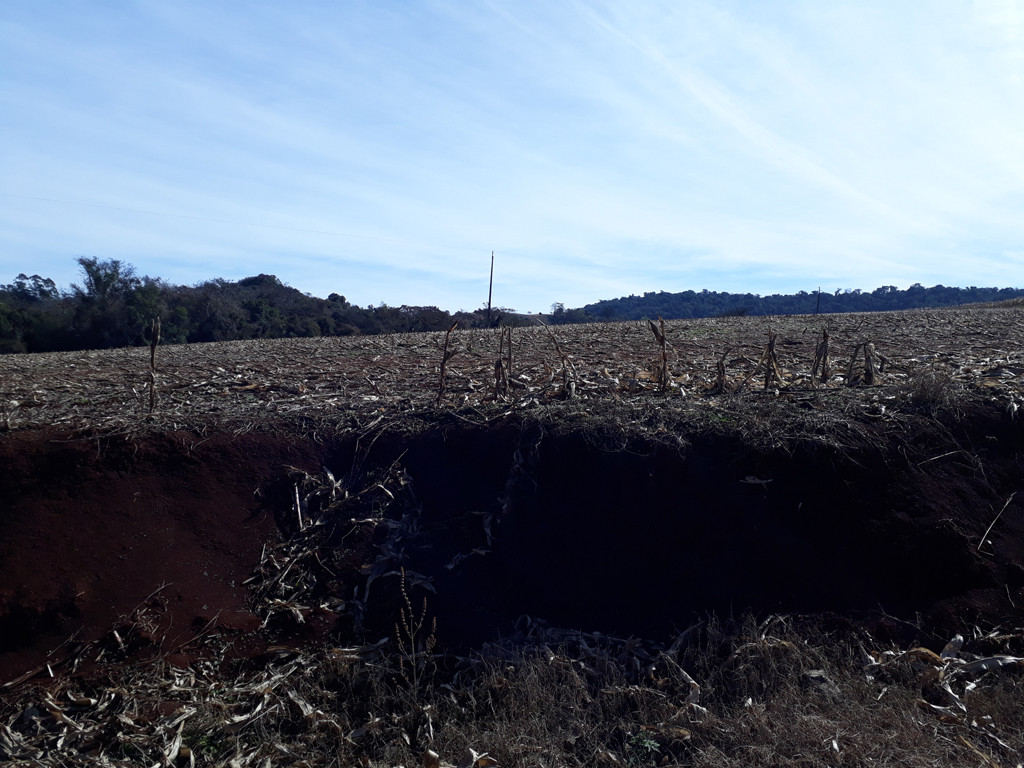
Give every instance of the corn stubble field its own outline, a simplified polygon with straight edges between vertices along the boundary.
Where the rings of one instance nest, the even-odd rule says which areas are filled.
[[[993,307],[855,315],[723,319],[209,344],[0,357],[0,491],[10,502],[0,514],[8,539],[0,548],[0,670],[0,759],[14,765],[194,766],[1016,766],[1024,763],[1024,430],[1024,308]],[[158,551],[146,533],[168,521]]]

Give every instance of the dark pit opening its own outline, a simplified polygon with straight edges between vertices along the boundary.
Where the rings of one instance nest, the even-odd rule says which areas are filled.
[[[986,562],[968,545],[968,524],[947,516],[952,486],[980,498],[991,496],[978,477],[947,477],[945,485],[870,445],[855,453],[809,442],[768,451],[722,436],[695,436],[683,446],[641,439],[609,446],[585,432],[545,430],[536,425],[514,429],[445,429],[382,450],[386,455],[400,455],[414,483],[422,532],[417,546],[408,551],[408,566],[430,577],[437,593],[428,596],[444,633],[470,644],[511,632],[516,619],[524,614],[561,626],[619,634],[658,635],[684,628],[706,614],[879,611],[911,617],[945,598],[998,584]]]

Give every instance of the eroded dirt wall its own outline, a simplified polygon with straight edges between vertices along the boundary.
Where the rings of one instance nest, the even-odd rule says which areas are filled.
[[[367,573],[383,572],[362,617],[323,626],[388,634],[397,611],[399,565],[430,580],[430,603],[446,642],[470,644],[509,632],[523,613],[580,629],[644,634],[684,627],[708,612],[876,612],[955,625],[1019,621],[1024,600],[1024,495],[1014,497],[1024,475],[1024,429],[1000,410],[989,410],[921,427],[913,433],[883,433],[852,446],[806,436],[765,445],[722,430],[675,436],[638,436],[526,416],[474,425],[456,417],[409,429],[391,429],[339,439],[330,445],[293,436],[174,433],[82,439],[37,430],[6,434],[0,444],[0,679],[18,673],[75,632],[100,633],[149,598],[162,601],[167,620],[159,629],[167,647],[213,620],[245,629],[259,623],[247,610],[245,580],[260,560],[264,543],[294,531],[294,471],[317,475],[325,466],[352,491],[386,467],[400,468],[408,500],[400,517],[370,534],[337,539],[352,555],[335,559],[349,572],[322,574],[325,589],[344,602],[365,594]],[[391,532],[405,526],[400,547]],[[1003,513],[978,547],[1000,508]]]
[[[287,464],[318,466],[317,445],[260,436],[161,434],[144,439],[116,437],[81,439],[54,432],[31,431],[9,434],[0,444],[0,679],[39,659],[39,651],[76,635],[83,639],[105,630],[152,596],[166,605],[166,624],[160,628],[171,645],[216,615],[220,623],[246,625],[254,620],[245,607],[246,589],[242,584],[258,561],[262,546],[277,535],[274,511],[287,501],[280,487]]]

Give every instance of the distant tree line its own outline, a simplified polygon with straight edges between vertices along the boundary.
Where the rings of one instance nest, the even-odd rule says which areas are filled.
[[[147,335],[153,318],[160,317],[162,343],[192,343],[261,338],[306,337],[446,330],[457,320],[460,328],[482,327],[500,322],[522,323],[526,321],[505,309],[450,313],[433,306],[354,306],[336,292],[321,300],[286,285],[273,275],[261,274],[234,282],[216,278],[193,286],[172,285],[158,278],[139,277],[132,266],[120,261],[82,257],[77,260],[82,272],[81,284],[73,284],[69,291],[60,291],[50,278],[20,274],[9,284],[0,284],[0,353],[38,352],[134,346],[148,343]]]
[[[39,352],[144,345],[153,318],[160,317],[162,343],[191,343],[262,338],[305,337],[447,330],[455,320],[462,329],[508,324],[533,324],[536,319],[503,309],[450,313],[433,306],[354,306],[336,292],[321,300],[284,284],[275,275],[260,274],[234,282],[216,278],[193,286],[172,285],[161,279],[137,275],[134,267],[121,261],[79,257],[82,281],[61,292],[50,278],[20,274],[9,284],[0,284],[0,353]],[[544,321],[556,324],[662,317],[666,319],[724,316],[854,312],[947,306],[1024,297],[1024,289],[924,287],[917,283],[904,291],[887,285],[870,292],[857,290],[765,296],[708,291],[660,292],[603,301],[570,310],[561,303],[555,303]]]
[[[918,283],[904,290],[891,286],[883,286],[869,292],[858,290],[838,290],[834,292],[798,292],[794,294],[775,294],[766,296],[709,291],[686,291],[677,293],[655,292],[602,301],[584,306],[580,311],[591,319],[613,321],[661,317],[672,319],[751,315],[777,315],[864,312],[952,306],[972,303],[1001,301],[1024,296],[1024,289],[1006,288],[958,288],[939,285],[927,288]]]

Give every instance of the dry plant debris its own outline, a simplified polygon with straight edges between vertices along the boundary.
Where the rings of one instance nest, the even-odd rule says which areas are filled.
[[[868,634],[836,644],[784,618],[747,619],[731,630],[712,620],[693,626],[668,645],[550,627],[524,616],[519,635],[468,658],[438,653],[438,672],[420,698],[395,684],[397,649],[390,638],[362,646],[305,648],[274,644],[258,659],[232,660],[232,636],[213,628],[186,648],[143,656],[147,607],[124,626],[97,641],[77,647],[66,665],[45,679],[6,687],[0,709],[0,758],[10,765],[187,766],[434,766],[438,768],[551,765],[789,766],[820,765],[944,766],[1018,766],[1024,753],[1024,713],[1019,705],[1024,658],[990,649],[1024,647],[1023,634],[990,632],[955,638],[938,653],[925,648],[864,648]]]
[[[712,393],[735,392],[761,370],[783,397],[807,398],[815,382],[819,393],[864,379],[853,364],[873,344],[869,360],[886,362],[870,374],[885,392],[901,388],[921,401],[941,401],[952,389],[968,387],[1003,398],[1007,408],[1017,409],[1024,398],[1024,309],[960,309],[871,314],[665,321],[658,355],[651,355],[649,323],[593,324],[517,329],[514,339],[515,372],[507,361],[508,389],[495,373],[495,361],[513,353],[503,329],[364,337],[267,340],[162,346],[156,360],[159,405],[149,414],[150,350],[139,348],[84,352],[0,356],[0,425],[9,430],[36,426],[100,430],[198,428],[220,425],[247,432],[271,421],[302,422],[310,432],[343,424],[363,425],[383,414],[397,415],[436,407],[439,381],[448,408],[481,408],[508,398],[507,408],[526,408],[571,395],[592,402],[634,400],[663,389],[712,411],[718,405]],[[860,388],[866,408],[879,387]],[[775,339],[766,349],[762,340],[769,327]]]

